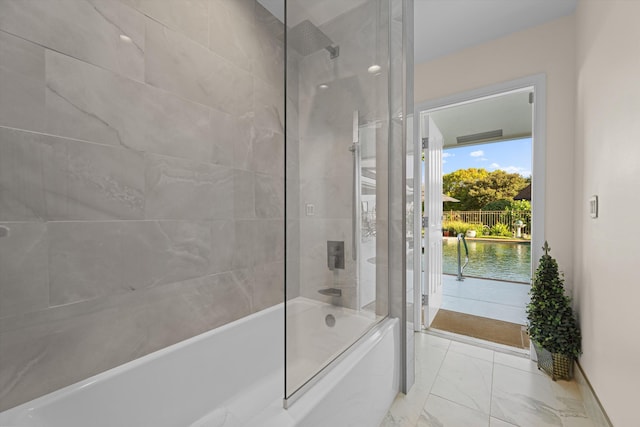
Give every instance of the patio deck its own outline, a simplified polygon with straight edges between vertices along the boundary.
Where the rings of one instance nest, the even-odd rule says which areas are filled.
[[[530,286],[525,284],[467,277],[461,282],[456,281],[456,276],[450,275],[443,275],[443,296],[441,308],[452,311],[524,325],[526,321],[526,306],[529,301],[529,294]]]

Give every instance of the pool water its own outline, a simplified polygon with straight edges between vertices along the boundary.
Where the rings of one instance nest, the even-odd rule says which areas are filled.
[[[494,241],[484,241],[466,240],[469,251],[469,262],[463,274],[470,277],[477,277],[527,283],[531,283],[531,256],[529,243],[522,243]],[[443,273],[457,275],[457,238],[444,238],[443,243]],[[464,264],[464,245],[461,244],[462,263]]]

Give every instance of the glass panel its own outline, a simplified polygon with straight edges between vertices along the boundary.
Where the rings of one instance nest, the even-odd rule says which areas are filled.
[[[389,91],[389,0],[361,0],[349,2],[319,2],[307,0],[289,0],[286,9],[286,54],[287,60],[286,165],[287,243],[286,250],[286,374],[285,397],[288,398],[388,314],[387,221],[387,170],[389,119],[388,97]]]

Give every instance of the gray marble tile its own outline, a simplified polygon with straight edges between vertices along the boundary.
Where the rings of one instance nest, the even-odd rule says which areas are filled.
[[[236,238],[235,236],[235,222],[232,218],[227,220],[216,220],[211,222],[211,236],[212,252],[211,257],[210,272],[215,274],[232,270],[233,264]]]
[[[284,65],[285,61],[284,36],[284,25],[260,4],[256,3],[255,13],[256,19],[256,35],[257,45],[254,53],[253,74],[268,84],[278,88],[281,92],[284,85]]]
[[[247,170],[252,170],[253,152],[253,147],[256,136],[256,132],[254,124],[254,116],[253,112],[235,119],[239,130],[233,140],[234,166],[237,168]]]
[[[416,427],[439,427],[443,426],[452,427],[465,427],[469,426],[480,427],[489,427],[489,415],[479,411],[471,409],[456,403],[431,394],[428,398],[416,425]]]
[[[255,210],[257,218],[283,218],[285,209],[284,190],[284,179],[267,175],[256,174],[255,183]]]
[[[235,240],[233,260],[233,269],[250,268],[258,265],[284,261],[284,219],[240,219],[235,222]]]
[[[10,316],[18,315],[41,309],[47,308],[49,303],[49,290],[47,248],[47,235],[46,224],[39,222],[23,223],[14,222],[10,223],[0,223],[0,227],[8,228],[8,235],[0,238],[0,318]]]
[[[257,172],[280,177],[284,176],[285,159],[284,158],[284,138],[282,134],[262,129],[257,131],[253,143],[251,158],[251,170]]]
[[[220,326],[248,315],[252,313],[251,277],[248,270],[237,270],[191,280],[189,283],[195,283],[193,291],[184,293],[184,297],[191,306],[194,311],[202,320],[207,329],[211,329]]]
[[[255,246],[253,251],[254,255],[253,261],[256,265],[268,263],[280,262],[284,260],[284,219],[259,219],[254,221],[254,226],[252,239]]]
[[[252,295],[253,311],[258,311],[280,303],[284,301],[284,276],[285,266],[283,262],[275,262],[277,263],[262,264],[253,268]]]
[[[190,337],[208,329],[203,319],[183,295],[198,291],[196,285],[189,283],[180,283],[127,294],[125,299],[122,294],[103,299],[89,311],[39,323],[28,327],[6,332],[0,335],[0,380],[0,410],[13,406],[68,385]],[[74,304],[56,309],[70,313],[74,311]]]
[[[419,386],[413,386],[407,395],[398,393],[380,427],[415,427],[429,393],[428,389],[425,389]]]
[[[453,352],[448,351],[437,378],[431,392],[433,394],[488,415],[490,411],[493,366],[491,362]]]
[[[46,199],[48,218],[54,220],[78,220],[143,219],[144,209],[144,159],[141,153],[131,150],[104,145],[73,141],[65,141],[62,149],[55,150],[54,157],[50,159],[53,164],[48,167],[49,173],[45,177]]]
[[[144,198],[143,160],[142,155],[136,152],[115,147],[81,142],[40,134],[0,128],[0,163],[4,163],[0,173],[0,216],[6,220],[42,219],[59,220],[142,219]]]
[[[46,95],[47,117],[47,131],[52,134],[106,144],[119,145],[138,151],[145,151],[198,160],[211,158],[211,133],[209,108],[186,101],[163,91],[119,76],[115,74],[52,51],[46,51],[46,64],[47,88]]]
[[[248,219],[242,219],[234,221],[234,229],[235,239],[233,247],[233,258],[232,263],[233,269],[251,268],[255,263],[256,240],[259,236],[255,233],[257,232],[256,220]]]
[[[6,128],[0,128],[0,221],[17,221],[42,220],[47,218],[45,195],[46,190],[43,173],[54,157],[55,144],[50,143],[55,139],[40,135]]]
[[[253,173],[251,172],[240,170],[234,170],[234,190],[233,194],[234,218],[241,219],[256,218],[256,187],[257,183]]]
[[[323,178],[307,178],[301,181],[300,193],[304,199],[300,206],[300,216],[305,216],[305,205],[309,203],[314,205],[315,215],[322,218],[351,218],[352,214],[352,176],[344,173],[349,171],[343,171],[342,175],[335,175],[331,177]]]
[[[288,178],[285,183],[286,201],[286,205],[285,209],[287,218],[294,219],[300,219],[302,215],[306,216],[306,212],[302,212],[301,206],[304,206],[306,203],[301,202],[300,183],[294,178]],[[291,176],[288,171],[286,176],[290,177]]]
[[[209,16],[209,48],[217,54],[227,59],[244,70],[251,72],[254,54],[257,48],[258,41],[255,30],[254,15],[255,0],[209,0],[210,11]]]
[[[301,137],[299,153],[299,167],[301,179],[310,178],[329,177],[337,175],[341,175],[348,171],[352,171],[352,154],[348,150],[352,137],[351,133],[342,132],[340,135],[335,135],[305,137]],[[376,166],[381,169],[380,165]]]
[[[122,276],[125,286],[130,289],[139,289],[163,284],[176,282],[207,275],[210,270],[210,265],[212,257],[211,230],[209,223],[200,221],[139,221],[137,222],[123,222],[122,227],[122,237],[121,252],[123,256]]]
[[[204,46],[208,45],[208,28],[209,0],[171,1],[173,0],[120,0],[136,8],[148,16],[181,33]]]
[[[490,362],[494,362],[494,354],[498,354],[492,350],[456,341],[452,341],[449,347],[449,351],[480,359],[485,360]]]
[[[70,0],[36,1],[2,0],[0,4],[0,29],[60,52],[116,72],[142,82],[144,73],[144,16],[123,3],[109,0],[92,0],[86,1]]]
[[[211,108],[211,122],[213,146],[211,163],[231,166],[235,165],[235,146],[241,144],[245,146],[249,146],[251,139],[251,120],[246,118],[242,119],[220,111]]]
[[[515,425],[501,420],[493,417],[491,417],[490,420],[490,427],[515,427]]]
[[[253,91],[253,81],[250,74],[179,33],[169,29],[154,21],[147,19],[145,63],[146,69],[146,82],[154,86],[165,89],[184,98],[239,116],[252,111]]]
[[[546,375],[545,373],[537,368],[537,364],[528,357],[523,357],[497,352],[495,352],[494,359],[495,363],[507,366],[529,372],[534,374],[541,375]]]
[[[33,44],[4,32],[0,31],[0,94],[0,125],[36,131],[42,131],[45,127],[45,49],[40,46]],[[4,3],[0,3],[0,16],[4,7]]]
[[[284,96],[283,91],[275,86],[267,84],[258,79],[254,79],[254,86],[255,90],[254,97],[254,105],[253,109],[255,114],[255,119],[254,124],[258,132],[264,130],[280,134],[284,134],[284,119],[285,115],[284,106]]]
[[[286,295],[287,299],[296,298],[294,297],[300,296],[300,221],[297,219],[292,219],[288,217],[286,224],[287,228],[286,237],[286,259],[285,263],[286,269]]]
[[[183,159],[158,155],[147,155],[145,176],[146,186],[146,200],[145,213],[147,219],[194,219],[198,220],[228,218],[233,217],[234,207],[233,199],[234,191],[234,171],[226,167]]]
[[[493,417],[524,427],[559,426],[588,426],[592,425],[588,418],[577,387],[571,393],[571,390],[557,389],[549,378],[502,365],[496,364],[494,368],[491,413]]]
[[[121,226],[116,222],[51,222],[47,224],[49,244],[50,305],[62,305],[107,295],[125,290],[122,273],[123,261],[123,255],[120,242],[121,232]]]

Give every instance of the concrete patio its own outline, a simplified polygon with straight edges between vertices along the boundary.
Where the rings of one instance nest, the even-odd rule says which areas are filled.
[[[524,325],[526,321],[526,306],[529,301],[529,294],[530,286],[525,284],[485,279],[465,277],[463,282],[456,281],[456,276],[450,275],[443,275],[443,296],[441,308],[452,311],[519,324]]]

